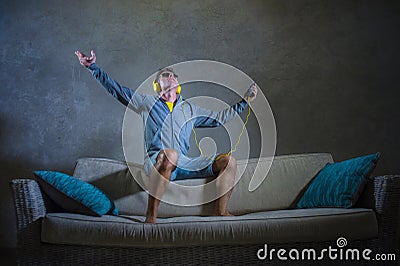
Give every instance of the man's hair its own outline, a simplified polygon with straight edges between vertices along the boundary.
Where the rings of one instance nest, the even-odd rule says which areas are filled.
[[[168,67],[166,68],[160,69],[157,73],[155,80],[157,82],[159,82],[159,78],[162,73],[167,71],[170,72],[171,72],[176,75],[176,74],[173,69],[173,68]]]

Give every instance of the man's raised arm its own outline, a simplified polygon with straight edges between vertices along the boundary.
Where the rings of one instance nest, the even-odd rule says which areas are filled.
[[[196,112],[195,127],[215,127],[220,126],[224,124],[235,117],[236,114],[241,114],[248,106],[249,102],[255,100],[258,91],[256,85],[252,84],[248,90],[245,93],[242,100],[235,104],[223,110],[219,111],[215,111],[208,109],[203,108],[196,106]]]
[[[144,95],[136,93],[131,89],[120,85],[117,81],[113,79],[103,70],[96,64],[96,56],[93,50],[91,50],[91,55],[90,57],[84,54],[79,51],[74,51],[79,60],[80,64],[89,70],[92,74],[105,89],[114,97],[119,101],[126,106],[130,103],[132,109],[136,112],[140,112],[140,107],[144,99]]]

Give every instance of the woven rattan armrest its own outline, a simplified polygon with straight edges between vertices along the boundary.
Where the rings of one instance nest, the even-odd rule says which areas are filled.
[[[13,179],[10,184],[13,192],[16,215],[17,229],[21,230],[25,228],[30,224],[42,218],[46,215],[46,209],[45,204],[40,188],[38,184],[35,180],[29,179]]]
[[[385,242],[390,244],[395,241],[398,233],[399,226],[400,202],[400,175],[387,175],[383,176],[380,176],[373,178],[375,206],[374,206],[377,216],[379,227],[379,235],[381,239]]]

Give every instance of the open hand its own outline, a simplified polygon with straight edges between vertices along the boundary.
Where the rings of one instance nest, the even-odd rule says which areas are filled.
[[[96,59],[96,56],[93,50],[91,50],[91,57],[89,57],[86,55],[77,50],[75,53],[79,60],[80,64],[86,67],[86,68],[90,66],[91,64],[95,63]]]

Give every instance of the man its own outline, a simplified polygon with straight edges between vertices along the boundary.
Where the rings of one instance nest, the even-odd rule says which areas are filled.
[[[110,94],[137,113],[142,115],[145,130],[144,134],[145,140],[145,156],[144,167],[146,172],[150,177],[150,184],[145,223],[155,223],[161,198],[169,182],[178,179],[213,176],[217,176],[216,187],[219,197],[216,202],[214,214],[218,216],[229,216],[233,215],[228,211],[228,202],[231,195],[236,173],[236,161],[234,157],[229,155],[222,155],[210,157],[202,156],[194,158],[187,157],[191,133],[194,127],[213,127],[220,126],[234,117],[236,113],[241,113],[248,105],[247,101],[243,99],[231,107],[218,112],[206,109],[185,101],[180,95],[181,88],[178,82],[176,73],[170,68],[163,69],[158,72],[153,84],[158,94],[157,96],[142,94],[121,85],[106,74],[96,63],[96,55],[92,49],[90,57],[78,51],[74,52],[82,65],[90,70],[92,74]],[[248,90],[243,97],[251,102],[256,98],[257,88],[253,85],[249,94]]]

